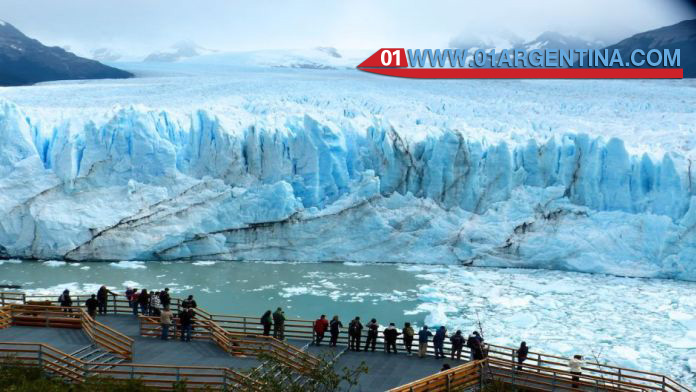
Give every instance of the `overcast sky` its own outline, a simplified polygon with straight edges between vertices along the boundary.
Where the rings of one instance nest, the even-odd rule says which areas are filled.
[[[330,46],[347,49],[370,49],[382,47],[447,47],[452,38],[462,33],[494,34],[504,30],[527,38],[544,31],[550,30],[613,42],[639,32],[694,18],[696,14],[688,1],[672,0],[501,0],[473,1],[431,0],[412,1],[398,0],[383,1],[373,0],[329,1],[323,0],[266,1],[194,0],[1,0],[0,18],[11,23],[28,35],[50,45],[69,46],[79,54],[88,54],[92,49],[108,47],[127,55],[139,55],[166,48],[179,41],[192,41],[204,47],[223,50],[282,49]]]

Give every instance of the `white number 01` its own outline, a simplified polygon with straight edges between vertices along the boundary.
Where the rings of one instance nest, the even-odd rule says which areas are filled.
[[[383,66],[387,66],[391,65],[391,63],[394,56],[395,58],[395,64],[396,66],[400,66],[400,51],[395,49],[392,53],[388,50],[383,50],[381,54],[381,62]]]

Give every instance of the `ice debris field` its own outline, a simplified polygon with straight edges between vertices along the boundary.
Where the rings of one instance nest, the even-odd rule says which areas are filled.
[[[76,260],[277,260],[429,263],[554,269],[634,276],[696,280],[696,193],[692,161],[696,155],[696,86],[693,81],[417,81],[368,75],[355,70],[263,68],[182,63],[163,65],[121,64],[139,76],[131,80],[62,82],[0,90],[0,257]]]

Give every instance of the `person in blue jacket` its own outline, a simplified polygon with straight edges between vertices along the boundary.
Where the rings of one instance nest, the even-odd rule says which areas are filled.
[[[420,359],[425,357],[427,353],[428,341],[429,337],[433,336],[432,332],[428,330],[428,326],[423,326],[423,328],[418,332],[419,346],[419,355]]]

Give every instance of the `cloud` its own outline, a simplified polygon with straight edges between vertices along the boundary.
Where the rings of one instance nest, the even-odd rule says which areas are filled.
[[[287,49],[333,46],[342,49],[367,49],[392,46],[415,47],[445,47],[454,37],[466,34],[506,31],[526,39],[548,30],[610,41],[696,16],[688,2],[675,0],[565,0],[561,2],[548,0],[500,0],[478,1],[435,0],[426,2],[413,0],[390,0],[375,2],[364,0],[329,2],[318,0],[294,0],[279,2],[259,2],[216,0],[187,1],[183,0],[101,0],[74,0],[57,2],[53,0],[3,0],[2,18],[13,24],[25,33],[50,45],[69,46],[79,54],[91,55],[94,50],[105,49],[127,59],[164,50],[181,41],[189,41],[206,48],[224,50]]]

